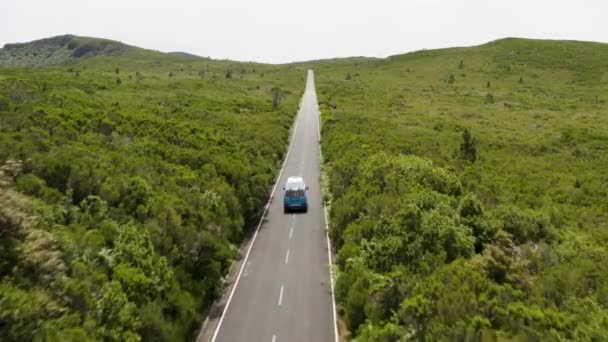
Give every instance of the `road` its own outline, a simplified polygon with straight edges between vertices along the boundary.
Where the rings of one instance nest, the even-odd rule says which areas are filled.
[[[231,285],[221,302],[221,310],[205,324],[197,340],[217,342],[254,341],[280,342],[285,341],[336,341],[335,309],[329,264],[331,263],[320,185],[319,113],[314,83],[314,73],[309,69],[306,87],[294,125],[293,133],[287,156],[280,172],[264,217],[253,236],[243,249],[244,257],[232,268],[237,275],[232,277]],[[288,176],[302,176],[309,187],[309,208],[307,213],[287,214],[283,213],[283,196],[282,189]]]

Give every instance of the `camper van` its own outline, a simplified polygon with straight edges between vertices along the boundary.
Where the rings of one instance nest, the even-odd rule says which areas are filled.
[[[284,192],[284,212],[288,212],[296,210],[300,210],[306,212],[308,208],[308,186],[306,186],[302,177],[290,177],[287,179],[286,186],[283,188]]]

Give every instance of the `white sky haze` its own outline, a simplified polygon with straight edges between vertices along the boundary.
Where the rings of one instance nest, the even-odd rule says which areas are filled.
[[[239,60],[278,63],[316,59],[353,56],[370,56],[381,57],[422,49],[475,45],[506,37],[569,39],[608,42],[608,0],[515,0],[505,1],[483,0],[378,0],[369,1],[351,0],[313,0],[303,1],[281,0],[174,0],[170,1],[116,0],[0,0],[0,44],[29,41],[68,33],[78,35],[112,39],[140,47],[163,51],[183,51],[203,56]]]

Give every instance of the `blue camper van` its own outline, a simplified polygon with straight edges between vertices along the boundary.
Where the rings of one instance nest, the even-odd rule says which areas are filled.
[[[284,192],[284,212],[289,212],[295,210],[299,210],[307,212],[308,206],[308,186],[306,186],[302,177],[290,177],[287,179],[286,186],[283,188]]]

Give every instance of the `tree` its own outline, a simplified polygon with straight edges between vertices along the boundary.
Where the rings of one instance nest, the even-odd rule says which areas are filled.
[[[476,146],[477,144],[475,139],[470,132],[468,128],[463,132],[463,142],[460,146],[461,157],[472,162],[475,162],[477,158],[477,150]]]
[[[494,103],[494,97],[492,93],[487,93],[485,97],[485,103],[490,104]]]
[[[120,207],[124,209],[126,213],[132,215],[141,219],[141,218],[145,217],[148,211],[148,204],[152,191],[151,187],[146,180],[140,177],[133,177],[130,181],[127,187],[126,192],[122,198]]]
[[[345,79],[346,80],[351,80],[352,79],[352,75],[349,73],[347,73]]]
[[[446,81],[450,84],[453,84],[455,81],[455,77],[454,75],[450,73],[448,76],[448,80]]]
[[[277,87],[273,87],[271,91],[272,95],[272,102],[273,108],[278,109],[279,106],[283,97],[283,92],[281,88]]]
[[[131,302],[130,302],[117,281],[112,281],[105,284],[102,289],[100,298],[95,302],[95,315],[97,320],[100,324],[99,333],[104,340],[124,340],[135,341],[139,340],[137,331],[141,325],[137,312],[137,307]]]
[[[464,64],[463,60],[460,60],[458,68],[460,69],[464,69]]]

